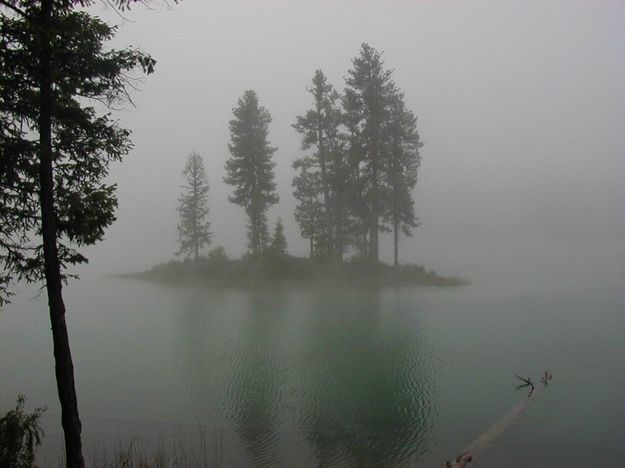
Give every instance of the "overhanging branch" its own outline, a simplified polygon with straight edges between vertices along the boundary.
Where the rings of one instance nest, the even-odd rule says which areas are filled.
[[[26,18],[31,19],[29,15],[23,10],[7,1],[3,0],[0,0],[0,5],[8,8],[22,16]]]

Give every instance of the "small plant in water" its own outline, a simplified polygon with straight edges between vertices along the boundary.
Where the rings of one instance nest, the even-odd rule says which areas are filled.
[[[34,451],[35,447],[41,444],[41,440],[44,434],[39,425],[39,419],[46,408],[37,408],[31,413],[27,413],[24,409],[25,399],[23,395],[19,395],[15,409],[11,410],[0,418],[0,466],[4,467],[23,468],[33,468],[35,458]]]

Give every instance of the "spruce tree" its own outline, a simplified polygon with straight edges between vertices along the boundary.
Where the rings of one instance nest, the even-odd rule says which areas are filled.
[[[307,111],[304,116],[297,116],[297,122],[292,126],[301,136],[301,150],[306,151],[312,149],[312,154],[302,157],[298,161],[306,160],[307,172],[319,172],[319,187],[323,210],[323,217],[319,226],[318,255],[322,258],[336,258],[341,256],[334,250],[342,243],[335,240],[341,235],[336,226],[341,223],[339,207],[342,184],[341,176],[345,176],[340,171],[343,165],[343,154],[340,136],[341,112],[338,106],[339,96],[321,70],[316,70],[312,80],[312,85],[308,90],[313,98],[313,108]]]
[[[178,237],[180,248],[176,255],[191,254],[197,261],[201,249],[211,244],[212,234],[210,230],[210,224],[206,219],[209,213],[208,204],[208,194],[209,188],[204,163],[200,155],[193,151],[189,156],[182,174],[186,182],[182,187],[185,191],[180,195],[178,211],[180,216],[178,228]]]
[[[367,182],[362,170],[366,154],[365,140],[361,126],[362,114],[362,104],[356,94],[347,88],[342,98],[343,111],[343,121],[346,131],[344,137],[346,148],[346,183],[345,198],[349,216],[347,229],[344,229],[348,242],[355,247],[361,258],[366,259],[368,255],[368,243],[369,221],[371,210]]]
[[[272,237],[270,247],[272,255],[278,258],[283,258],[288,255],[287,248],[287,243],[286,239],[284,235],[284,227],[281,218],[277,219]]]
[[[105,184],[109,163],[121,159],[131,148],[128,131],[119,127],[108,114],[100,115],[88,103],[95,100],[108,105],[128,100],[129,72],[137,67],[150,74],[155,64],[149,56],[132,49],[104,51],[103,44],[114,37],[115,29],[79,9],[92,3],[88,1],[19,0],[1,0],[0,5],[0,43],[0,141],[2,157],[0,168],[0,261],[3,271],[0,288],[0,302],[8,300],[8,279],[45,282],[48,298],[55,359],[55,371],[65,440],[66,462],[69,467],[84,467],[80,422],[62,290],[67,266],[87,261],[76,248],[102,240],[104,229],[115,220],[114,210],[117,205],[114,185]],[[126,8],[132,1],[120,0],[111,3]]]
[[[346,99],[350,106],[350,111],[355,119],[352,123],[358,130],[361,160],[354,162],[362,188],[361,196],[366,204],[363,220],[368,224],[369,245],[367,251],[368,258],[376,263],[379,259],[379,250],[378,234],[382,227],[380,223],[384,205],[383,168],[384,160],[384,127],[389,119],[389,108],[395,89],[391,71],[385,69],[382,54],[366,44],[362,44],[359,55],[352,60],[353,67],[348,73],[346,81]]]
[[[301,171],[294,177],[292,185],[295,189],[293,195],[298,201],[294,215],[299,226],[302,237],[309,240],[309,254],[311,259],[316,253],[316,248],[319,244],[320,233],[323,228],[323,222],[325,218],[323,212],[323,201],[320,196],[321,192],[320,173],[316,171],[309,172],[310,158],[300,158],[294,163],[293,167]]]
[[[413,113],[405,108],[404,98],[401,93],[395,93],[390,108],[389,122],[386,128],[387,133],[385,139],[387,146],[385,153],[386,157],[384,170],[386,191],[385,218],[392,227],[394,243],[394,265],[398,266],[398,248],[400,231],[409,236],[413,235],[411,229],[420,224],[415,212],[412,191],[417,181],[417,175],[421,160],[419,149],[423,146],[416,126],[417,120]]]
[[[274,168],[275,164],[272,160],[272,155],[277,149],[268,142],[268,126],[271,121],[271,117],[269,113],[263,106],[259,106],[257,95],[254,91],[248,89],[238,101],[237,107],[233,109],[234,119],[229,122],[231,141],[228,146],[231,156],[226,163],[225,167],[227,175],[223,180],[234,187],[233,195],[229,196],[229,201],[243,207],[248,217],[248,246],[250,254],[255,257],[260,256],[268,241],[266,214],[268,208],[279,201],[274,180]]]

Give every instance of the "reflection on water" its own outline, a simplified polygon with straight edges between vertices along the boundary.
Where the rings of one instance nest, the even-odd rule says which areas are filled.
[[[256,465],[268,466],[277,464],[279,455],[278,444],[283,382],[281,369],[282,365],[282,351],[279,345],[282,327],[283,303],[281,294],[274,296],[272,301],[266,293],[250,292],[242,312],[242,319],[233,352],[229,373],[231,381],[228,393],[228,412],[237,433],[252,462]]]
[[[185,358],[180,371],[182,379],[190,379],[193,383],[189,391],[198,399],[219,400],[225,423],[236,433],[248,461],[258,466],[310,462],[322,465],[395,465],[409,462],[428,450],[428,432],[432,425],[433,397],[432,361],[424,346],[424,331],[414,314],[408,314],[391,302],[392,294],[375,291],[361,291],[358,295],[339,291],[259,290],[234,292],[226,297],[196,298],[183,305],[181,343]],[[203,300],[211,303],[209,309],[199,306]],[[212,392],[200,392],[199,388],[213,388]],[[199,407],[214,404],[197,401]]]
[[[396,465],[406,461],[416,453],[427,450],[427,432],[431,423],[432,383],[428,359],[422,352],[421,331],[413,324],[404,323],[401,319],[389,324],[384,316],[385,303],[375,291],[359,297],[344,295],[316,295],[307,307],[308,331],[301,344],[301,360],[298,373],[302,382],[302,392],[298,406],[300,426],[319,463],[323,465],[334,465],[342,461],[355,466]]]
[[[554,382],[528,413],[532,423],[512,427],[480,460],[480,466],[499,466],[514,453],[519,462],[510,466],[551,467],[566,459],[568,467],[617,466],[623,461],[622,390],[623,353],[622,290],[611,294],[536,294],[495,296],[485,288],[372,290],[256,289],[218,291],[199,287],[168,287],[147,283],[100,279],[69,289],[70,328],[87,451],[107,446],[110,455],[120,444],[136,439],[143,448],[158,447],[160,438],[183,437],[188,443],[198,438],[198,422],[209,432],[208,449],[213,451],[213,432],[223,435],[223,451],[216,458],[225,466],[439,466],[519,402],[512,371],[534,373],[546,366],[554,372]],[[15,401],[17,393],[25,393],[30,404],[49,406],[43,422],[46,435],[39,465],[55,466],[62,441],[45,302],[19,298],[0,317],[0,409]],[[593,385],[580,390],[579,384],[592,376]],[[528,465],[526,448],[536,455]]]

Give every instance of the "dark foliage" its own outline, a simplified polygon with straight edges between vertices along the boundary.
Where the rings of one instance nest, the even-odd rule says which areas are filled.
[[[128,90],[134,87],[133,70],[152,73],[155,62],[149,55],[135,49],[105,50],[103,44],[114,36],[115,29],[79,9],[93,3],[89,1],[54,0],[0,0],[0,151],[2,155],[0,169],[0,304],[8,300],[10,280],[44,281],[47,292],[54,349],[55,370],[66,449],[66,462],[69,467],[83,468],[81,429],[62,289],[68,266],[87,261],[77,248],[102,240],[105,228],[115,220],[114,211],[117,205],[115,186],[105,183],[109,164],[120,160],[130,149],[129,131],[119,127],[110,115],[96,112],[93,102],[109,106],[130,100]],[[119,6],[128,6],[132,1],[117,1]]]
[[[457,286],[467,284],[466,280],[453,277],[443,277],[419,265],[401,265],[396,267],[383,263],[373,263],[367,260],[355,259],[343,262],[330,262],[287,255],[277,261],[269,255],[260,259],[252,256],[245,257],[241,259],[228,260],[202,257],[197,261],[173,261],[155,266],[149,271],[125,276],[177,283],[184,282],[195,282],[209,285],[238,286],[268,285],[279,283],[298,285],[320,285],[332,287],[351,286],[399,286],[403,285],[440,286]]]
[[[58,260],[63,271],[70,265],[88,261],[76,248],[102,240],[105,230],[115,219],[114,211],[117,205],[115,186],[104,182],[111,162],[121,160],[131,149],[130,132],[120,127],[110,114],[99,115],[88,102],[101,102],[112,105],[128,99],[128,88],[133,86],[129,74],[138,68],[147,74],[153,71],[155,61],[143,52],[132,49],[106,51],[103,44],[114,36],[115,29],[84,12],[72,11],[73,2],[64,2],[67,6],[56,11],[51,24],[53,41],[50,48],[53,80],[52,137],[54,194],[54,206],[57,224]],[[44,275],[39,192],[39,108],[38,60],[40,36],[38,23],[18,15],[11,15],[0,10],[2,18],[0,58],[0,150],[2,154],[0,169],[0,260],[3,270],[0,280],[0,304],[9,298],[9,280],[41,281]],[[29,18],[38,15],[37,2],[15,2]]]
[[[392,230],[394,234],[394,265],[398,264],[399,233],[410,236],[419,223],[414,206],[413,190],[416,183],[420,159],[419,149],[423,146],[416,127],[416,117],[405,106],[404,97],[392,80],[392,70],[385,69],[382,54],[368,45],[363,44],[349,71],[343,96],[339,95],[320,70],[315,72],[309,91],[313,97],[313,108],[297,118],[294,128],[301,136],[301,148],[308,153],[297,159],[292,166],[299,171],[293,180],[294,194],[299,202],[294,213],[303,237],[310,240],[310,256],[326,260],[341,261],[347,248],[352,247],[360,256],[373,262],[379,261],[377,233]]]
[[[293,164],[294,168],[302,171],[294,178],[293,185],[296,189],[294,193],[299,202],[295,213],[303,236],[310,239],[315,255],[322,259],[333,259],[342,258],[344,243],[343,229],[347,212],[344,203],[344,194],[347,181],[346,159],[341,132],[342,113],[338,106],[339,96],[321,70],[316,70],[312,80],[312,85],[308,90],[313,98],[313,107],[302,116],[298,116],[293,128],[301,135],[301,147],[303,151],[310,151],[309,155],[297,159]]]
[[[46,408],[37,408],[31,413],[27,413],[24,408],[25,403],[25,399],[23,395],[18,395],[16,407],[8,412],[0,418],[0,466],[4,467],[19,468],[33,468],[35,459],[35,448],[41,444],[43,433],[39,425],[39,419]]]
[[[274,180],[274,170],[275,164],[272,160],[272,156],[277,148],[270,146],[268,139],[268,126],[271,121],[271,116],[265,108],[259,105],[256,93],[249,89],[238,101],[237,107],[233,109],[234,119],[230,121],[230,128],[231,142],[228,146],[231,156],[227,161],[225,166],[227,174],[224,181],[234,187],[233,195],[229,196],[229,201],[243,207],[248,217],[248,229],[249,253],[258,257],[263,251],[268,241],[268,236],[266,212],[269,207],[279,201]]]

